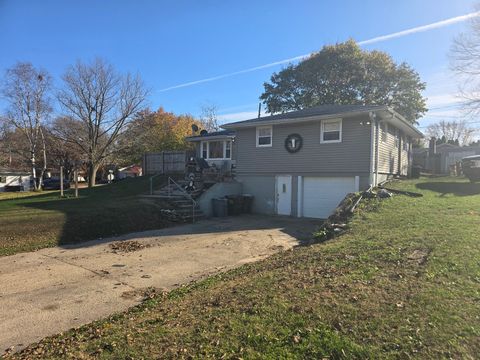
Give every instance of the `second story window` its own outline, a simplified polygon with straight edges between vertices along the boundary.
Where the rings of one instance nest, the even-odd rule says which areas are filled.
[[[261,127],[257,127],[256,130],[256,146],[259,147],[271,147],[272,145],[272,126],[265,126]]]
[[[321,130],[320,143],[334,143],[342,141],[342,119],[335,119],[333,120],[323,120],[321,123]]]

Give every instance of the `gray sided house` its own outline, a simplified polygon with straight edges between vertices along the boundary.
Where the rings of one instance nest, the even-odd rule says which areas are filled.
[[[232,162],[236,168],[236,180],[242,184],[242,192],[254,195],[254,212],[268,214],[290,215],[300,217],[326,218],[347,193],[366,189],[392,176],[408,176],[412,161],[412,139],[423,137],[421,133],[397,113],[386,106],[338,105],[328,105],[222,125],[226,132],[188,138],[196,143],[197,155],[209,161]],[[223,154],[222,159],[216,159]]]

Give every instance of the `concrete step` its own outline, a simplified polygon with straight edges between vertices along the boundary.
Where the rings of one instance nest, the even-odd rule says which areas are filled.
[[[175,209],[175,212],[180,215],[188,215],[193,214],[193,212],[191,208],[190,209],[184,208],[186,209]],[[200,213],[201,213],[201,210],[199,209],[195,209],[195,214]]]
[[[178,204],[177,202],[173,202],[173,204],[174,204],[176,208],[181,209],[191,209],[193,205],[191,204],[193,203],[185,204]],[[199,209],[199,206],[197,205],[194,207],[197,209]]]

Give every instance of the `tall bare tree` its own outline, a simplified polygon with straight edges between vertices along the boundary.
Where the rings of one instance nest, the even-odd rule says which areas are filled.
[[[473,137],[477,131],[475,128],[468,126],[468,123],[465,121],[440,121],[440,122],[429,125],[427,129],[427,133],[430,137],[434,137],[438,139],[443,139],[447,142],[458,144],[462,146],[467,145],[473,140]]]
[[[43,169],[39,177],[41,182],[46,166],[46,153],[44,137],[42,131],[42,127],[47,121],[52,110],[51,105],[50,93],[51,89],[51,77],[45,70],[37,69],[30,63],[23,63],[19,62],[13,67],[6,70],[4,84],[1,92],[8,104],[7,112],[5,117],[10,124],[22,132],[28,142],[28,147],[30,158],[30,165],[33,178],[36,179],[37,156],[38,148],[43,152]],[[34,190],[38,188],[37,182],[34,180]]]
[[[461,80],[460,89],[461,96],[464,100],[463,104],[464,110],[474,116],[480,114],[480,19],[474,16],[470,21],[469,31],[461,34],[454,40],[451,51],[452,59],[452,68]]]
[[[206,104],[201,107],[201,109],[200,120],[201,124],[205,130],[209,131],[216,131],[220,129],[218,122],[217,110],[217,106],[213,104]]]
[[[89,187],[94,186],[97,171],[102,162],[111,154],[117,141],[122,135],[128,123],[132,120],[135,113],[140,110],[147,96],[147,92],[139,76],[125,75],[118,73],[112,66],[101,59],[96,59],[90,63],[77,62],[74,66],[69,67],[63,77],[64,87],[58,92],[58,99],[68,116],[74,121],[78,121],[82,128],[77,132],[57,130],[57,134],[66,140],[77,145],[85,155],[87,162]]]

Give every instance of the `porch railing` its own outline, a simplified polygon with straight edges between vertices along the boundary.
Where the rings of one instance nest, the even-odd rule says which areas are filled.
[[[168,192],[168,197],[171,197],[171,185],[175,186],[185,197],[192,201],[192,222],[195,222],[195,209],[197,205],[197,203],[189,193],[173,179],[170,176],[168,179],[168,188],[167,186]]]

